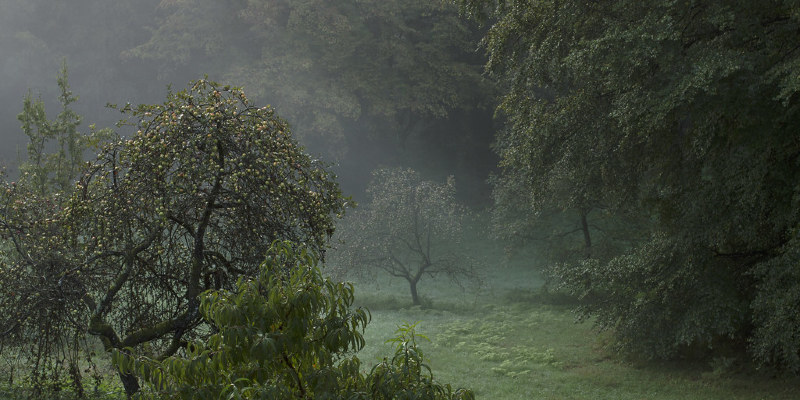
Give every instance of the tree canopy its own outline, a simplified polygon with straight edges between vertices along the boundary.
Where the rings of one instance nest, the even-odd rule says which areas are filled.
[[[442,3],[414,0],[368,1],[251,1],[232,6],[206,0],[161,2],[159,26],[149,41],[127,52],[132,57],[157,59],[176,68],[221,54],[227,57],[213,57],[219,60],[237,59],[236,63],[209,65],[213,70],[256,90],[253,94],[279,106],[308,135],[324,139],[328,147],[347,146],[344,135],[357,127],[352,123],[359,119],[387,133],[405,136],[415,133],[423,120],[445,116],[455,109],[473,109],[484,101],[481,90],[488,89],[480,75],[481,60],[474,52],[475,34],[452,6]]]
[[[493,135],[491,116],[494,105],[492,82],[480,73],[485,59],[475,46],[480,34],[476,24],[459,17],[456,7],[448,2],[417,0],[272,1],[258,0],[221,3],[207,0],[120,0],[100,5],[84,0],[55,5],[45,0],[5,0],[0,18],[0,47],[14,56],[4,59],[0,86],[12,101],[31,88],[50,97],[49,88],[42,86],[60,59],[66,57],[72,67],[72,83],[81,89],[82,101],[74,106],[78,113],[100,124],[111,125],[117,116],[102,112],[105,103],[153,103],[162,98],[161,87],[208,74],[223,82],[245,86],[252,100],[271,105],[292,123],[294,136],[309,150],[337,163],[342,185],[352,192],[362,192],[369,179],[369,171],[382,165],[411,165],[436,171],[440,177],[455,173],[464,184],[458,196],[477,198],[481,204],[489,199],[485,178],[497,161],[489,148]],[[9,145],[0,149],[0,158],[13,162],[18,138],[4,133]],[[13,102],[0,109],[0,119],[13,123],[16,112]]]
[[[422,168],[435,169],[443,176],[454,173],[484,188],[486,173],[496,162],[488,147],[492,139],[491,110],[494,106],[493,85],[480,73],[484,58],[475,50],[479,34],[475,24],[461,18],[453,4],[428,0],[254,1],[223,4],[208,0],[164,1],[154,15],[154,30],[149,40],[125,52],[124,57],[157,64],[167,76],[202,66],[200,70],[246,86],[253,97],[272,105],[292,122],[296,135],[313,150],[324,154],[349,172],[344,183],[361,192],[373,168],[414,163]],[[485,190],[475,189],[470,194],[488,201]],[[440,152],[446,152],[451,156],[441,157]]]
[[[723,343],[749,348],[750,354],[761,362],[800,371],[800,325],[793,315],[800,287],[796,276],[800,189],[798,185],[798,82],[800,9],[794,1],[671,1],[654,3],[631,1],[459,1],[464,12],[493,23],[483,41],[489,55],[487,69],[507,87],[500,109],[509,124],[497,141],[503,172],[496,184],[498,206],[523,198],[534,216],[549,207],[562,210],[600,208],[616,215],[635,215],[647,222],[652,238],[623,252],[609,262],[590,259],[556,273],[576,293],[593,299],[584,310],[595,315],[600,326],[614,329],[621,345],[660,357],[671,357],[688,348],[718,348]],[[536,229],[536,218],[528,218],[530,229]],[[515,190],[517,184],[529,190]]]

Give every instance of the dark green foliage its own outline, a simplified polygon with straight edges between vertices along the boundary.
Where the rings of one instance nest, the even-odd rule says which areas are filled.
[[[754,315],[755,330],[751,339],[751,348],[756,359],[763,363],[779,366],[800,374],[800,314],[797,310],[800,303],[800,244],[796,233],[781,255],[759,265],[752,273],[759,283],[757,293],[752,304]]]
[[[459,2],[465,12],[494,22],[483,41],[489,53],[488,70],[506,84],[507,92],[499,110],[508,118],[508,128],[499,135],[497,145],[504,173],[496,180],[497,207],[502,212],[522,202],[530,212],[520,228],[532,231],[542,228],[537,217],[558,209],[586,216],[598,209],[619,220],[631,219],[650,232],[643,243],[626,230],[611,230],[630,243],[606,258],[592,255],[554,270],[571,291],[591,300],[584,309],[598,318],[600,326],[613,329],[622,345],[655,357],[674,357],[689,349],[694,353],[747,346],[758,361],[797,370],[800,338],[795,320],[797,275],[792,272],[796,242],[793,238],[800,219],[800,169],[798,83],[800,10],[794,1],[671,1],[654,3],[633,1],[464,1]]]
[[[659,358],[671,358],[677,355],[704,356],[707,352],[732,340],[740,345],[741,337],[732,334],[748,323],[749,305],[745,297],[739,292],[741,288],[733,276],[724,274],[724,269],[700,249],[681,248],[683,244],[661,234],[627,254],[615,257],[606,262],[590,259],[556,265],[552,271],[570,291],[583,301],[579,309],[584,317],[593,316],[600,326],[613,329],[618,339],[617,344],[622,349]]]
[[[190,342],[184,355],[177,355],[161,360],[133,354],[132,348],[114,352],[115,363],[122,369],[142,376],[148,387],[139,394],[141,398],[198,399],[236,398],[243,399],[467,399],[474,398],[469,391],[451,389],[434,381],[424,362],[422,352],[417,346],[413,327],[405,327],[397,339],[397,352],[391,361],[384,361],[367,374],[362,373],[360,361],[353,353],[364,347],[363,330],[370,318],[365,309],[352,309],[353,289],[351,285],[323,278],[317,265],[318,256],[310,249],[287,242],[274,242],[257,278],[241,279],[233,291],[207,291],[201,297],[201,314],[215,331],[207,339]]]

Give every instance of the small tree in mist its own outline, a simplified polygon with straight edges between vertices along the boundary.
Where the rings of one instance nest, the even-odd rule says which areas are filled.
[[[68,192],[72,189],[76,180],[84,167],[84,153],[90,149],[97,149],[102,142],[113,136],[110,129],[95,130],[92,124],[90,133],[79,132],[79,127],[83,118],[71,109],[71,104],[77,101],[78,97],[73,94],[68,83],[67,61],[63,61],[57,81],[60,92],[59,99],[62,109],[54,120],[48,120],[44,104],[40,98],[34,99],[30,92],[24,99],[22,112],[17,116],[23,132],[29,139],[27,147],[27,160],[19,167],[23,177],[33,189],[40,194],[57,191]]]
[[[451,175],[444,184],[422,180],[417,172],[411,169],[379,169],[373,173],[373,179],[367,190],[372,200],[362,209],[357,210],[341,229],[339,237],[343,244],[337,255],[337,262],[344,271],[374,278],[376,272],[381,271],[395,277],[403,278],[408,282],[413,303],[418,306],[420,302],[417,286],[423,276],[446,275],[456,282],[465,278],[473,280],[477,278],[473,260],[465,255],[460,247],[462,236],[462,226],[467,210],[455,201],[455,182]]]

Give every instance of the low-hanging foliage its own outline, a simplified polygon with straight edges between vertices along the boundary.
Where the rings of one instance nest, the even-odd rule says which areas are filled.
[[[800,332],[797,260],[800,219],[800,142],[797,134],[800,121],[798,66],[800,54],[792,45],[800,40],[800,14],[796,3],[779,0],[756,1],[694,0],[675,2],[544,0],[457,0],[464,12],[492,23],[482,41],[489,55],[487,70],[504,84],[505,90],[499,110],[505,115],[508,127],[498,134],[496,144],[502,170],[495,182],[495,199],[502,229],[540,234],[551,210],[579,213],[585,246],[582,253],[552,270],[568,291],[587,300],[585,310],[601,327],[614,331],[619,346],[653,358],[673,358],[689,355],[726,357],[726,352],[746,353],[759,364],[800,372]],[[597,236],[612,239],[611,254],[598,254],[594,249]],[[606,214],[614,224],[597,224]]]

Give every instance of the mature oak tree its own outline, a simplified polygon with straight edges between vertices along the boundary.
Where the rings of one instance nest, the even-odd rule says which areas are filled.
[[[202,334],[198,294],[207,289],[231,288],[238,277],[256,274],[270,244],[277,239],[291,240],[324,252],[326,237],[333,233],[335,216],[342,213],[345,204],[334,178],[319,161],[308,156],[292,137],[286,124],[268,107],[259,108],[251,104],[240,89],[223,87],[205,79],[193,82],[187,90],[169,94],[164,104],[120,107],[132,119],[122,122],[138,130],[131,138],[110,142],[87,168],[73,192],[57,192],[50,196],[37,196],[26,179],[6,185],[0,222],[4,237],[12,244],[4,254],[2,274],[3,343],[37,347],[47,337],[86,333],[99,337],[108,350],[146,345],[157,359],[174,354],[187,340]],[[120,374],[129,395],[139,389],[134,375]],[[41,335],[50,325],[58,328]]]

